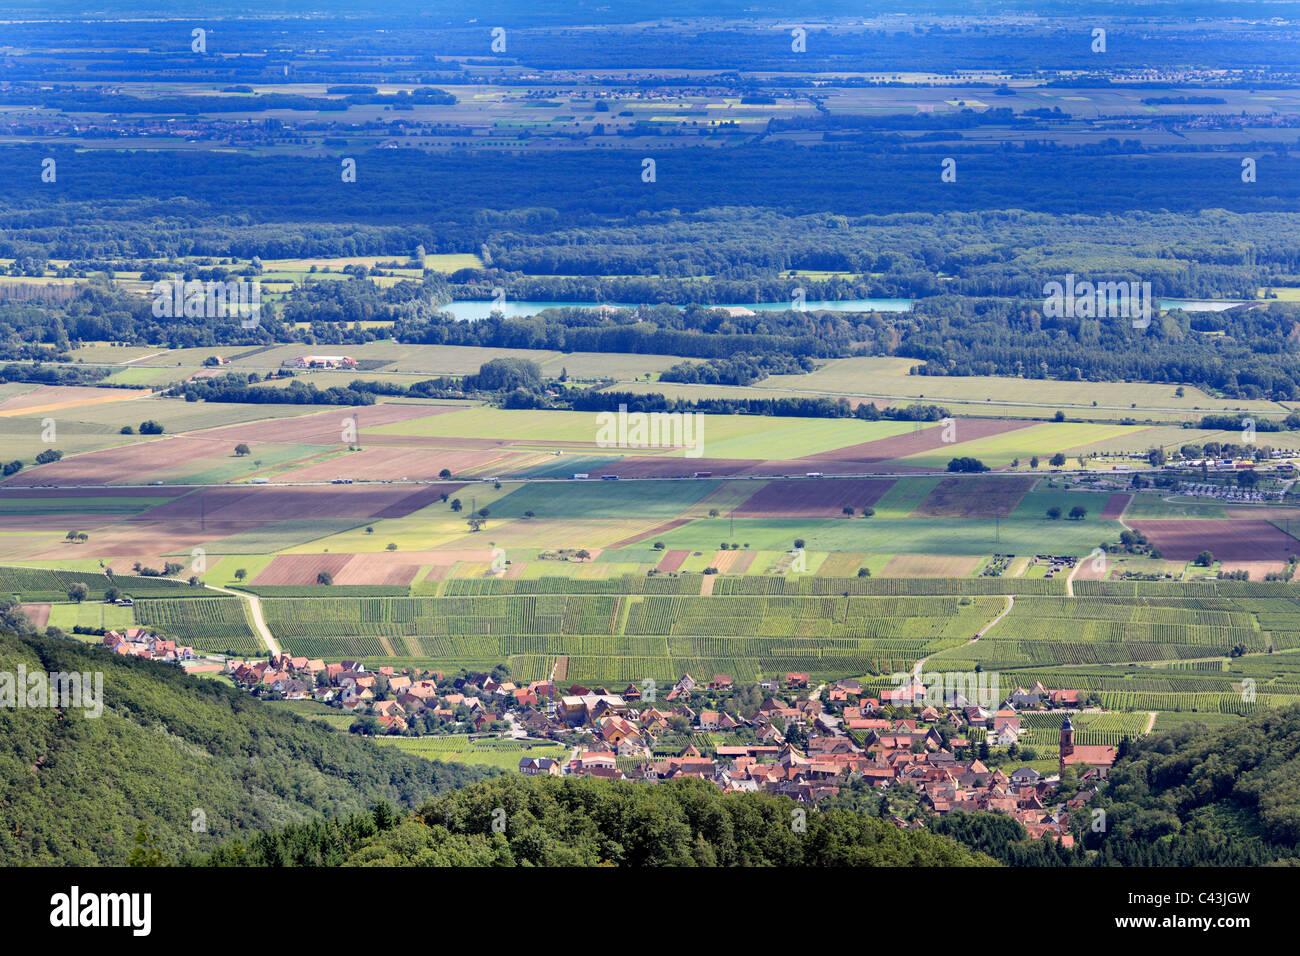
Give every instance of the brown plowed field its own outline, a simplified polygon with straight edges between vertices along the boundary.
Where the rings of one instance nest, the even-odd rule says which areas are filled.
[[[900,554],[891,558],[880,572],[880,577],[901,577],[910,578],[933,577],[969,577],[978,565],[981,559],[976,556],[951,556],[912,554]]]
[[[664,572],[674,572],[679,570],[691,553],[689,550],[668,550],[659,563],[658,570]]]
[[[1101,519],[1118,520],[1122,515],[1133,495],[1125,493],[1112,493],[1108,497],[1100,515]]]
[[[841,518],[843,507],[850,506],[859,514],[863,508],[874,505],[894,483],[888,479],[843,479],[827,480],[794,479],[770,481],[730,512],[732,516],[744,518]]]
[[[410,557],[396,552],[390,553],[385,552],[374,554],[367,553],[352,555],[346,563],[334,576],[335,584],[409,585],[418,572],[420,565],[410,563]]]
[[[128,523],[198,523],[202,509],[208,524],[229,522],[244,530],[266,522],[294,519],[327,518],[341,519],[392,518],[405,516],[437,500],[440,493],[453,491],[458,485],[446,484],[419,487],[416,491],[402,485],[378,488],[359,486],[282,487],[266,486],[223,486],[194,491],[141,515],[128,519]]]
[[[37,629],[44,629],[48,622],[51,609],[51,605],[47,603],[41,604],[24,604],[19,606],[21,611],[25,614]]]
[[[675,520],[654,527],[646,531],[636,534],[613,543],[607,546],[606,550],[630,546],[689,523],[691,519],[673,519]]]
[[[970,518],[1007,516],[1014,510],[1034,483],[1035,479],[984,476],[946,478],[940,481],[926,498],[911,514],[916,517],[949,517]]]
[[[1203,550],[1209,550],[1217,560],[1229,564],[1243,562],[1271,562],[1275,571],[1292,553],[1300,553],[1300,543],[1266,520],[1228,519],[1145,519],[1131,522],[1134,528],[1143,531],[1167,560],[1192,560]]]
[[[204,459],[224,459],[231,455],[233,446],[182,436],[171,436],[160,439],[85,453],[23,471],[5,480],[6,487],[53,483],[65,485],[97,485],[117,483],[145,484],[152,473],[183,465],[193,464]]]
[[[888,461],[915,454],[943,448],[943,425],[936,423],[926,423],[922,430],[880,439],[810,456],[808,460],[845,461],[864,463]],[[965,442],[1014,431],[1035,423],[987,419],[962,419],[955,423],[958,440]]]
[[[327,572],[333,575],[337,581],[338,576],[350,560],[357,556],[346,554],[320,555],[278,555],[257,575],[253,583],[257,585],[313,585],[317,583],[317,575],[322,572]]]

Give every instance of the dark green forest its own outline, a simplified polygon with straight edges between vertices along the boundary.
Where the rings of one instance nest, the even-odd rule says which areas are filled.
[[[506,775],[435,798],[406,820],[385,812],[335,823],[289,827],[245,841],[234,841],[195,861],[207,865],[287,866],[292,865],[420,866],[966,866],[992,865],[991,859],[924,831],[902,831],[887,821],[846,810],[821,812],[799,807],[789,798],[759,793],[725,794],[706,781],[686,779],[651,786],[627,781]]]
[[[432,762],[390,750],[272,708],[215,680],[186,676],[173,667],[119,656],[72,640],[25,633],[24,619],[6,608],[0,633],[0,672],[102,672],[105,702],[103,717],[87,717],[81,709],[0,707],[0,858],[4,865],[125,865],[139,846],[155,860],[172,861],[214,847],[221,841],[324,816],[345,816],[384,801],[407,807],[419,805],[431,795],[480,779],[485,773],[477,768]],[[195,811],[201,811],[207,832],[194,832]]]

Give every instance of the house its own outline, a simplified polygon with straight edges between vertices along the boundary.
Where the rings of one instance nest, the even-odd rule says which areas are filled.
[[[1021,730],[1021,720],[1014,710],[1003,709],[996,712],[993,718],[993,729],[995,733],[1001,730],[1005,727],[1010,727],[1018,732]]]
[[[785,676],[785,686],[788,688],[807,688],[810,678],[809,673],[789,672]]]
[[[519,760],[518,769],[520,773],[531,776],[546,775],[558,776],[563,774],[563,769],[559,761],[548,757],[524,757]]]
[[[729,690],[732,686],[732,677],[727,674],[715,674],[709,684],[709,689],[714,690]]]

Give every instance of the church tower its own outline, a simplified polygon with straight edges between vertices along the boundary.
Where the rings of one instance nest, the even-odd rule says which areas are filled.
[[[1065,767],[1066,758],[1074,753],[1074,729],[1068,713],[1064,718],[1060,731],[1059,754],[1059,768],[1062,773]]]

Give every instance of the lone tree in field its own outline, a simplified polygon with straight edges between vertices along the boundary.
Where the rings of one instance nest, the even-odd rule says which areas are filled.
[[[1063,453],[1059,452],[1054,454],[1050,460],[1050,465],[1054,467],[1060,467],[1066,464],[1066,457]]]
[[[80,603],[86,599],[89,595],[89,589],[87,585],[80,582],[75,582],[68,588],[67,593],[70,600]]]
[[[333,577],[331,573],[327,571],[320,571],[317,576],[317,584],[328,586],[333,584]]]
[[[456,498],[451,500],[450,505],[450,510],[453,512],[460,512],[462,509],[462,504],[460,499]]]
[[[868,506],[863,508],[861,513],[861,517],[868,518],[874,516],[875,512],[873,507]]]
[[[1055,506],[1047,508],[1046,515],[1049,520],[1056,520],[1060,518],[1062,513],[1062,508]]]
[[[1069,513],[1069,518],[1072,520],[1083,520],[1087,515],[1087,509],[1081,506],[1077,506],[1072,507]]]
[[[1033,469],[1037,469],[1040,463],[1039,459],[1036,455],[1031,457],[1029,465]]]
[[[591,555],[589,551],[585,549],[579,549],[574,556],[580,561],[584,561],[590,559]]]
[[[386,550],[391,552],[392,551],[396,551],[397,547],[396,543],[391,543],[386,545]]]
[[[794,547],[796,550],[800,550],[804,549],[805,545],[804,539],[800,538],[796,538],[794,541]]]
[[[710,509],[708,512],[708,517],[715,518],[719,517],[719,511],[716,509]]]
[[[467,519],[467,524],[471,532],[477,532],[481,530],[484,524],[484,521],[481,517],[473,516]]]
[[[234,576],[237,581],[243,581],[247,575],[247,571],[243,568],[238,568],[235,572]]]
[[[523,517],[526,519],[530,519],[535,516],[535,512],[531,510],[525,510],[523,513]]]
[[[858,570],[857,575],[859,578],[870,577],[871,575],[870,569],[866,567],[863,567]]]
[[[364,529],[366,534],[373,534],[374,530],[373,526],[368,526]]]
[[[855,511],[854,507],[848,506],[842,507],[842,512],[845,516],[850,518],[854,515]]]
[[[250,447],[244,443],[240,443],[235,446],[234,453],[237,457],[243,457],[249,455],[251,451]]]
[[[990,471],[989,466],[985,465],[981,460],[971,457],[955,457],[948,462],[947,469],[949,472],[960,473],[976,473]]]
[[[453,476],[449,469],[444,468],[439,471],[439,479],[449,479]]]
[[[1203,550],[1196,557],[1194,561],[1194,565],[1201,567],[1209,567],[1213,565],[1214,561],[1214,557],[1211,551],[1207,550]]]
[[[122,593],[117,587],[110,587],[105,591],[104,598],[105,602],[110,603],[114,603],[121,599]]]

